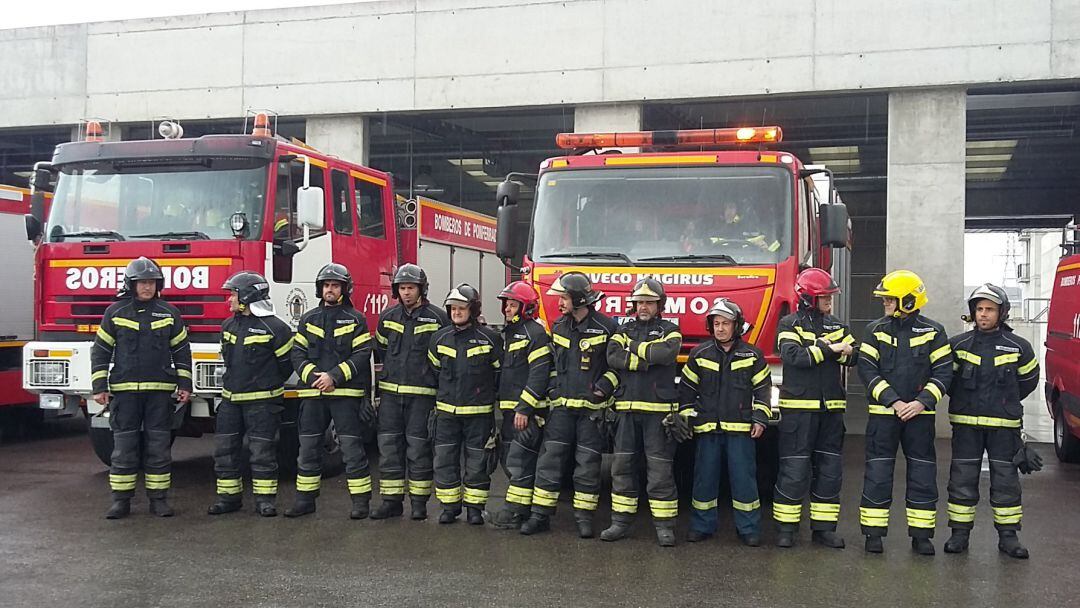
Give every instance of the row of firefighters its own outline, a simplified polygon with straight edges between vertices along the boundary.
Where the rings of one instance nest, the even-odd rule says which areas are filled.
[[[277,439],[286,382],[295,371],[300,380],[296,493],[287,518],[314,513],[320,491],[325,435],[332,420],[339,438],[354,519],[401,517],[408,496],[412,519],[425,520],[431,493],[442,505],[439,523],[454,523],[465,509],[468,524],[484,524],[492,471],[500,458],[509,477],[504,506],[490,518],[494,525],[530,535],[548,531],[562,488],[570,486],[578,535],[594,537],[594,515],[601,500],[601,455],[606,433],[613,434],[611,523],[599,536],[610,542],[627,537],[644,493],[661,546],[673,546],[678,503],[672,467],[677,443],[695,438],[689,542],[700,542],[716,533],[720,478],[727,470],[736,534],[748,546],[761,544],[761,510],[756,479],[755,442],[774,418],[770,371],[761,351],[741,338],[750,328],[737,304],[720,298],[702,319],[711,338],[692,349],[677,382],[680,327],[664,318],[665,288],[653,278],[642,279],[632,289],[632,320],[620,325],[593,306],[603,297],[582,272],[563,273],[547,293],[558,296],[561,316],[548,331],[538,320],[539,298],[534,286],[518,281],[500,292],[506,323],[500,334],[482,323],[479,292],[465,283],[450,291],[442,308],[428,302],[428,278],[418,265],[404,264],[391,281],[397,304],[383,312],[373,334],[351,301],[353,282],[346,267],[332,262],[320,270],[315,282],[320,304],[300,317],[296,333],[273,313],[267,280],[256,272],[239,272],[225,283],[233,316],[222,325],[223,391],[216,413],[216,498],[208,513],[222,515],[242,508],[242,441],[248,441],[255,512],[276,515]],[[889,273],[876,288],[886,314],[869,325],[861,344],[830,311],[838,287],[827,272],[811,268],[797,276],[798,310],[779,321],[776,346],[783,363],[783,385],[779,390],[779,471],[772,502],[777,546],[792,547],[808,499],[813,542],[843,548],[838,534],[846,397],[842,367],[855,365],[869,395],[865,477],[859,516],[867,552],[881,552],[888,528],[896,455],[902,445],[906,463],[906,520],[914,551],[932,555],[937,499],[935,440],[935,406],[948,393],[953,434],[947,512],[951,533],[945,551],[964,552],[974,523],[983,453],[990,459],[990,501],[1002,551],[1013,557],[1028,557],[1017,536],[1021,521],[1020,472],[1039,470],[1042,461],[1022,440],[1022,401],[1037,385],[1040,370],[1031,345],[1008,327],[1009,299],[1001,288],[983,284],[967,300],[972,330],[949,339],[941,325],[920,313],[928,298],[920,277],[906,270]],[[126,268],[124,294],[105,312],[92,351],[94,399],[108,405],[115,444],[109,477],[113,498],[107,518],[127,516],[141,467],[152,514],[170,516],[170,420],[174,392],[184,402],[192,389],[188,335],[177,309],[159,297],[164,277],[156,262],[141,257]],[[370,508],[373,484],[362,437],[377,426],[381,504]],[[376,409],[370,396],[372,351],[382,366],[376,381],[382,400]],[[502,410],[501,429],[496,429],[494,411]]]

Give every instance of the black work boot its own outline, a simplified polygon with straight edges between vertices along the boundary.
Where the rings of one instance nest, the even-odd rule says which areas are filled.
[[[795,540],[794,532],[789,530],[782,530],[778,532],[776,540],[776,546],[783,548],[790,548],[794,546]]]
[[[812,532],[812,542],[827,547],[841,549],[845,547],[845,540],[834,531],[830,530],[816,530]]]
[[[621,540],[627,537],[629,533],[632,521],[623,519],[613,519],[610,526],[601,532],[600,538],[604,541],[611,542]]]
[[[761,535],[758,533],[749,533],[745,534],[738,534],[739,538],[743,545],[750,547],[756,547],[760,546],[761,542]]]
[[[130,513],[130,499],[126,498],[115,498],[107,511],[105,517],[112,520],[126,518]]]
[[[413,499],[411,502],[411,520],[427,520],[427,500],[426,499]]]
[[[351,495],[351,502],[352,504],[350,512],[350,519],[357,520],[367,519],[370,511],[370,496],[366,495]]]
[[[674,521],[661,521],[654,524],[658,545],[662,547],[674,547],[676,543],[674,528]]]
[[[966,529],[954,528],[949,539],[945,542],[944,551],[951,554],[959,554],[968,551],[970,536],[970,530]]]
[[[712,534],[704,532],[691,528],[688,532],[686,540],[691,543],[701,542],[707,540],[712,537]]]
[[[255,512],[262,517],[274,517],[277,515],[277,511],[275,503],[275,496],[270,495],[255,496]]]
[[[918,538],[912,537],[911,542],[912,548],[914,552],[920,555],[931,556],[935,555],[936,551],[930,539],[928,538]]]
[[[388,519],[394,517],[399,517],[403,515],[403,501],[395,500],[384,500],[370,513],[371,519],[377,520]]]
[[[167,501],[165,497],[149,498],[149,509],[150,513],[159,517],[171,517],[174,515],[174,511]]]
[[[484,525],[484,519],[482,509],[477,507],[467,507],[467,523],[470,525]]]
[[[548,516],[534,512],[522,525],[519,531],[523,535],[532,535],[537,533],[550,531],[550,521]]]
[[[866,553],[883,553],[883,541],[881,536],[875,535],[866,535],[864,548]]]
[[[515,506],[507,505],[492,516],[490,521],[495,528],[506,530],[518,530],[521,526],[528,518],[528,513],[521,510]]]
[[[219,496],[215,502],[206,510],[209,515],[218,515],[230,513],[240,510],[242,507],[242,502],[238,500],[232,500]]]
[[[1014,558],[1021,559],[1029,559],[1029,550],[1021,544],[1018,538],[1016,530],[999,530],[999,540],[998,547],[1000,551]]]
[[[284,514],[286,518],[295,518],[316,512],[316,502],[315,497],[312,493],[302,492],[297,492],[293,506],[287,509]]]
[[[461,507],[454,508],[444,507],[439,517],[438,523],[442,524],[451,524],[456,522],[461,512]]]
[[[577,515],[575,520],[579,538],[586,539],[594,538],[595,534],[592,515]]]

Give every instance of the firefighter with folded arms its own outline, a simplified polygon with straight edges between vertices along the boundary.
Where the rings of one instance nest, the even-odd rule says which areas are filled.
[[[435,494],[444,507],[439,519],[440,524],[455,523],[465,504],[469,525],[484,525],[483,510],[488,500],[494,443],[494,413],[503,348],[502,338],[493,330],[480,323],[481,305],[479,292],[471,286],[463,283],[452,289],[445,299],[446,310],[452,325],[439,329],[431,339],[428,350],[429,362],[438,379],[435,409],[432,414],[429,433],[433,437]],[[460,469],[464,451],[464,476]]]
[[[860,520],[867,553],[883,552],[883,537],[887,534],[897,448],[902,445],[907,464],[906,507],[908,530],[915,553],[933,556],[935,550],[931,540],[934,534],[938,493],[936,480],[935,425],[934,416],[936,407],[950,385],[953,376],[951,350],[943,325],[920,314],[928,300],[923,282],[914,272],[899,270],[887,274],[873,291],[874,295],[882,298],[885,316],[869,324],[860,347],[857,369],[869,395],[869,414],[866,433],[866,460]]]
[[[332,419],[340,442],[351,501],[350,519],[363,519],[368,516],[372,486],[367,455],[363,443],[364,430],[375,422],[376,414],[368,394],[371,382],[370,368],[372,341],[364,315],[352,306],[353,279],[346,267],[337,263],[328,263],[317,273],[315,290],[320,299],[319,306],[303,314],[299,320],[291,357],[302,387],[298,392],[301,402],[297,419],[299,445],[295,502],[285,513],[286,517],[298,517],[315,512],[317,498],[320,492],[325,433]]]
[[[166,500],[171,483],[171,454],[173,393],[182,404],[189,399],[192,388],[191,355],[187,331],[178,309],[161,298],[164,276],[158,264],[144,256],[129,262],[124,273],[124,289],[119,300],[107,308],[96,335],[91,354],[93,399],[108,408],[114,443],[109,478],[113,501],[106,514],[107,519],[120,519],[130,514],[130,499],[134,494],[138,471],[142,469],[151,513],[163,517],[173,516],[174,512]]]
[[[531,515],[519,530],[521,534],[530,535],[550,530],[550,517],[555,513],[566,466],[573,457],[573,509],[579,538],[594,538],[594,517],[599,501],[605,420],[613,393],[618,384],[616,373],[609,369],[605,353],[606,343],[617,328],[616,322],[593,307],[604,295],[594,290],[588,276],[576,271],[563,274],[554,281],[546,294],[557,296],[560,315],[551,331],[554,371],[548,388],[549,412],[544,429],[543,441],[537,463]]]
[[[381,313],[375,332],[375,355],[383,367],[377,379],[381,400],[378,410],[379,422],[380,477],[379,486],[382,502],[370,515],[374,520],[402,516],[406,489],[410,498],[412,520],[427,519],[427,502],[433,490],[433,460],[427,420],[435,405],[436,378],[428,362],[427,351],[432,336],[449,322],[444,310],[428,301],[428,280],[425,270],[414,264],[404,264],[395,273],[392,283],[392,295],[399,303]]]
[[[771,381],[770,371],[761,351],[741,338],[749,328],[740,306],[725,298],[716,301],[706,315],[706,330],[714,338],[698,345],[690,353],[679,384],[679,412],[667,415],[665,422],[669,435],[677,441],[684,441],[696,434],[696,445],[690,529],[686,540],[699,543],[716,532],[719,483],[725,464],[730,484],[736,531],[743,544],[756,547],[761,544],[760,505],[757,485],[755,440],[762,436],[770,417]]]
[[[531,509],[536,464],[542,440],[542,429],[547,409],[547,392],[552,366],[550,338],[545,327],[536,320],[539,313],[539,297],[535,289],[523,280],[508,284],[498,296],[502,303],[505,325],[503,331],[504,353],[501,368],[498,395],[502,419],[501,429],[502,443],[505,449],[505,466],[509,479],[504,508],[495,514],[492,524],[504,529],[518,529],[528,519]]]
[[[674,524],[679,509],[673,471],[676,443],[668,436],[662,423],[666,415],[677,410],[676,361],[683,340],[677,325],[661,317],[667,299],[662,284],[654,278],[644,278],[636,283],[629,298],[633,320],[620,326],[607,344],[607,363],[619,373],[621,384],[615,395],[616,427],[612,465],[612,524],[600,534],[603,541],[617,541],[627,536],[638,507],[640,464],[645,466],[646,489],[653,518],[658,544],[667,547],[675,545]]]
[[[255,512],[264,517],[277,516],[275,501],[278,487],[277,445],[285,383],[294,371],[290,357],[293,344],[293,333],[290,327],[275,315],[267,279],[257,272],[241,271],[228,279],[222,287],[229,292],[229,306],[234,315],[223,323],[221,345],[225,371],[222,381],[222,399],[217,408],[214,461],[217,480],[217,500],[207,509],[210,516],[238,511],[242,507],[243,484],[240,470],[243,440],[248,439]]]
[[[974,324],[974,329],[952,338],[954,378],[950,389],[949,419],[952,424],[952,458],[948,491],[949,525],[953,532],[944,547],[947,553],[964,553],[967,549],[979,498],[979,484],[983,453],[988,456],[990,471],[990,500],[999,537],[998,550],[1014,558],[1027,559],[1030,553],[1019,541],[1017,533],[1021,526],[1021,489],[1018,471],[1027,474],[1041,469],[1041,458],[1024,443],[1022,436],[1023,408],[1021,401],[1037,388],[1040,373],[1038,359],[1029,342],[1014,334],[1007,322],[1011,305],[1004,290],[992,284],[984,284],[974,290],[968,299],[969,315],[963,319]]]
[[[780,319],[777,331],[777,349],[783,364],[783,385],[780,389],[778,405],[782,415],[779,425],[779,470],[773,498],[773,516],[778,528],[776,546],[789,547],[794,545],[805,498],[810,494],[810,521],[813,542],[832,548],[844,548],[844,539],[835,533],[839,516],[843,465],[841,456],[845,431],[844,418],[846,399],[844,366],[853,366],[858,358],[852,346],[855,341],[848,328],[832,315],[833,297],[841,291],[827,271],[817,268],[810,268],[801,272],[796,279],[797,311]]]

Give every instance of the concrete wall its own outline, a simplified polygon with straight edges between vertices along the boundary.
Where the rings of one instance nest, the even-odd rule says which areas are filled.
[[[632,101],[1072,79],[1080,73],[1080,0],[976,0],[884,2],[849,0],[756,3],[684,0],[390,0],[337,6],[256,11],[0,31],[0,127],[72,123],[88,115],[133,122],[167,115],[182,119],[241,116],[248,107],[272,108],[285,116]]]

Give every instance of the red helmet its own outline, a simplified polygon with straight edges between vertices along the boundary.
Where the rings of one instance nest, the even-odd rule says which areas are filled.
[[[503,301],[510,299],[517,301],[521,304],[521,310],[519,314],[524,318],[537,319],[539,312],[539,297],[535,289],[529,284],[524,281],[519,280],[509,284],[499,293],[498,298]]]
[[[795,284],[795,292],[801,303],[808,307],[814,307],[817,296],[830,295],[839,293],[839,287],[828,272],[819,268],[808,268],[797,276]]]

